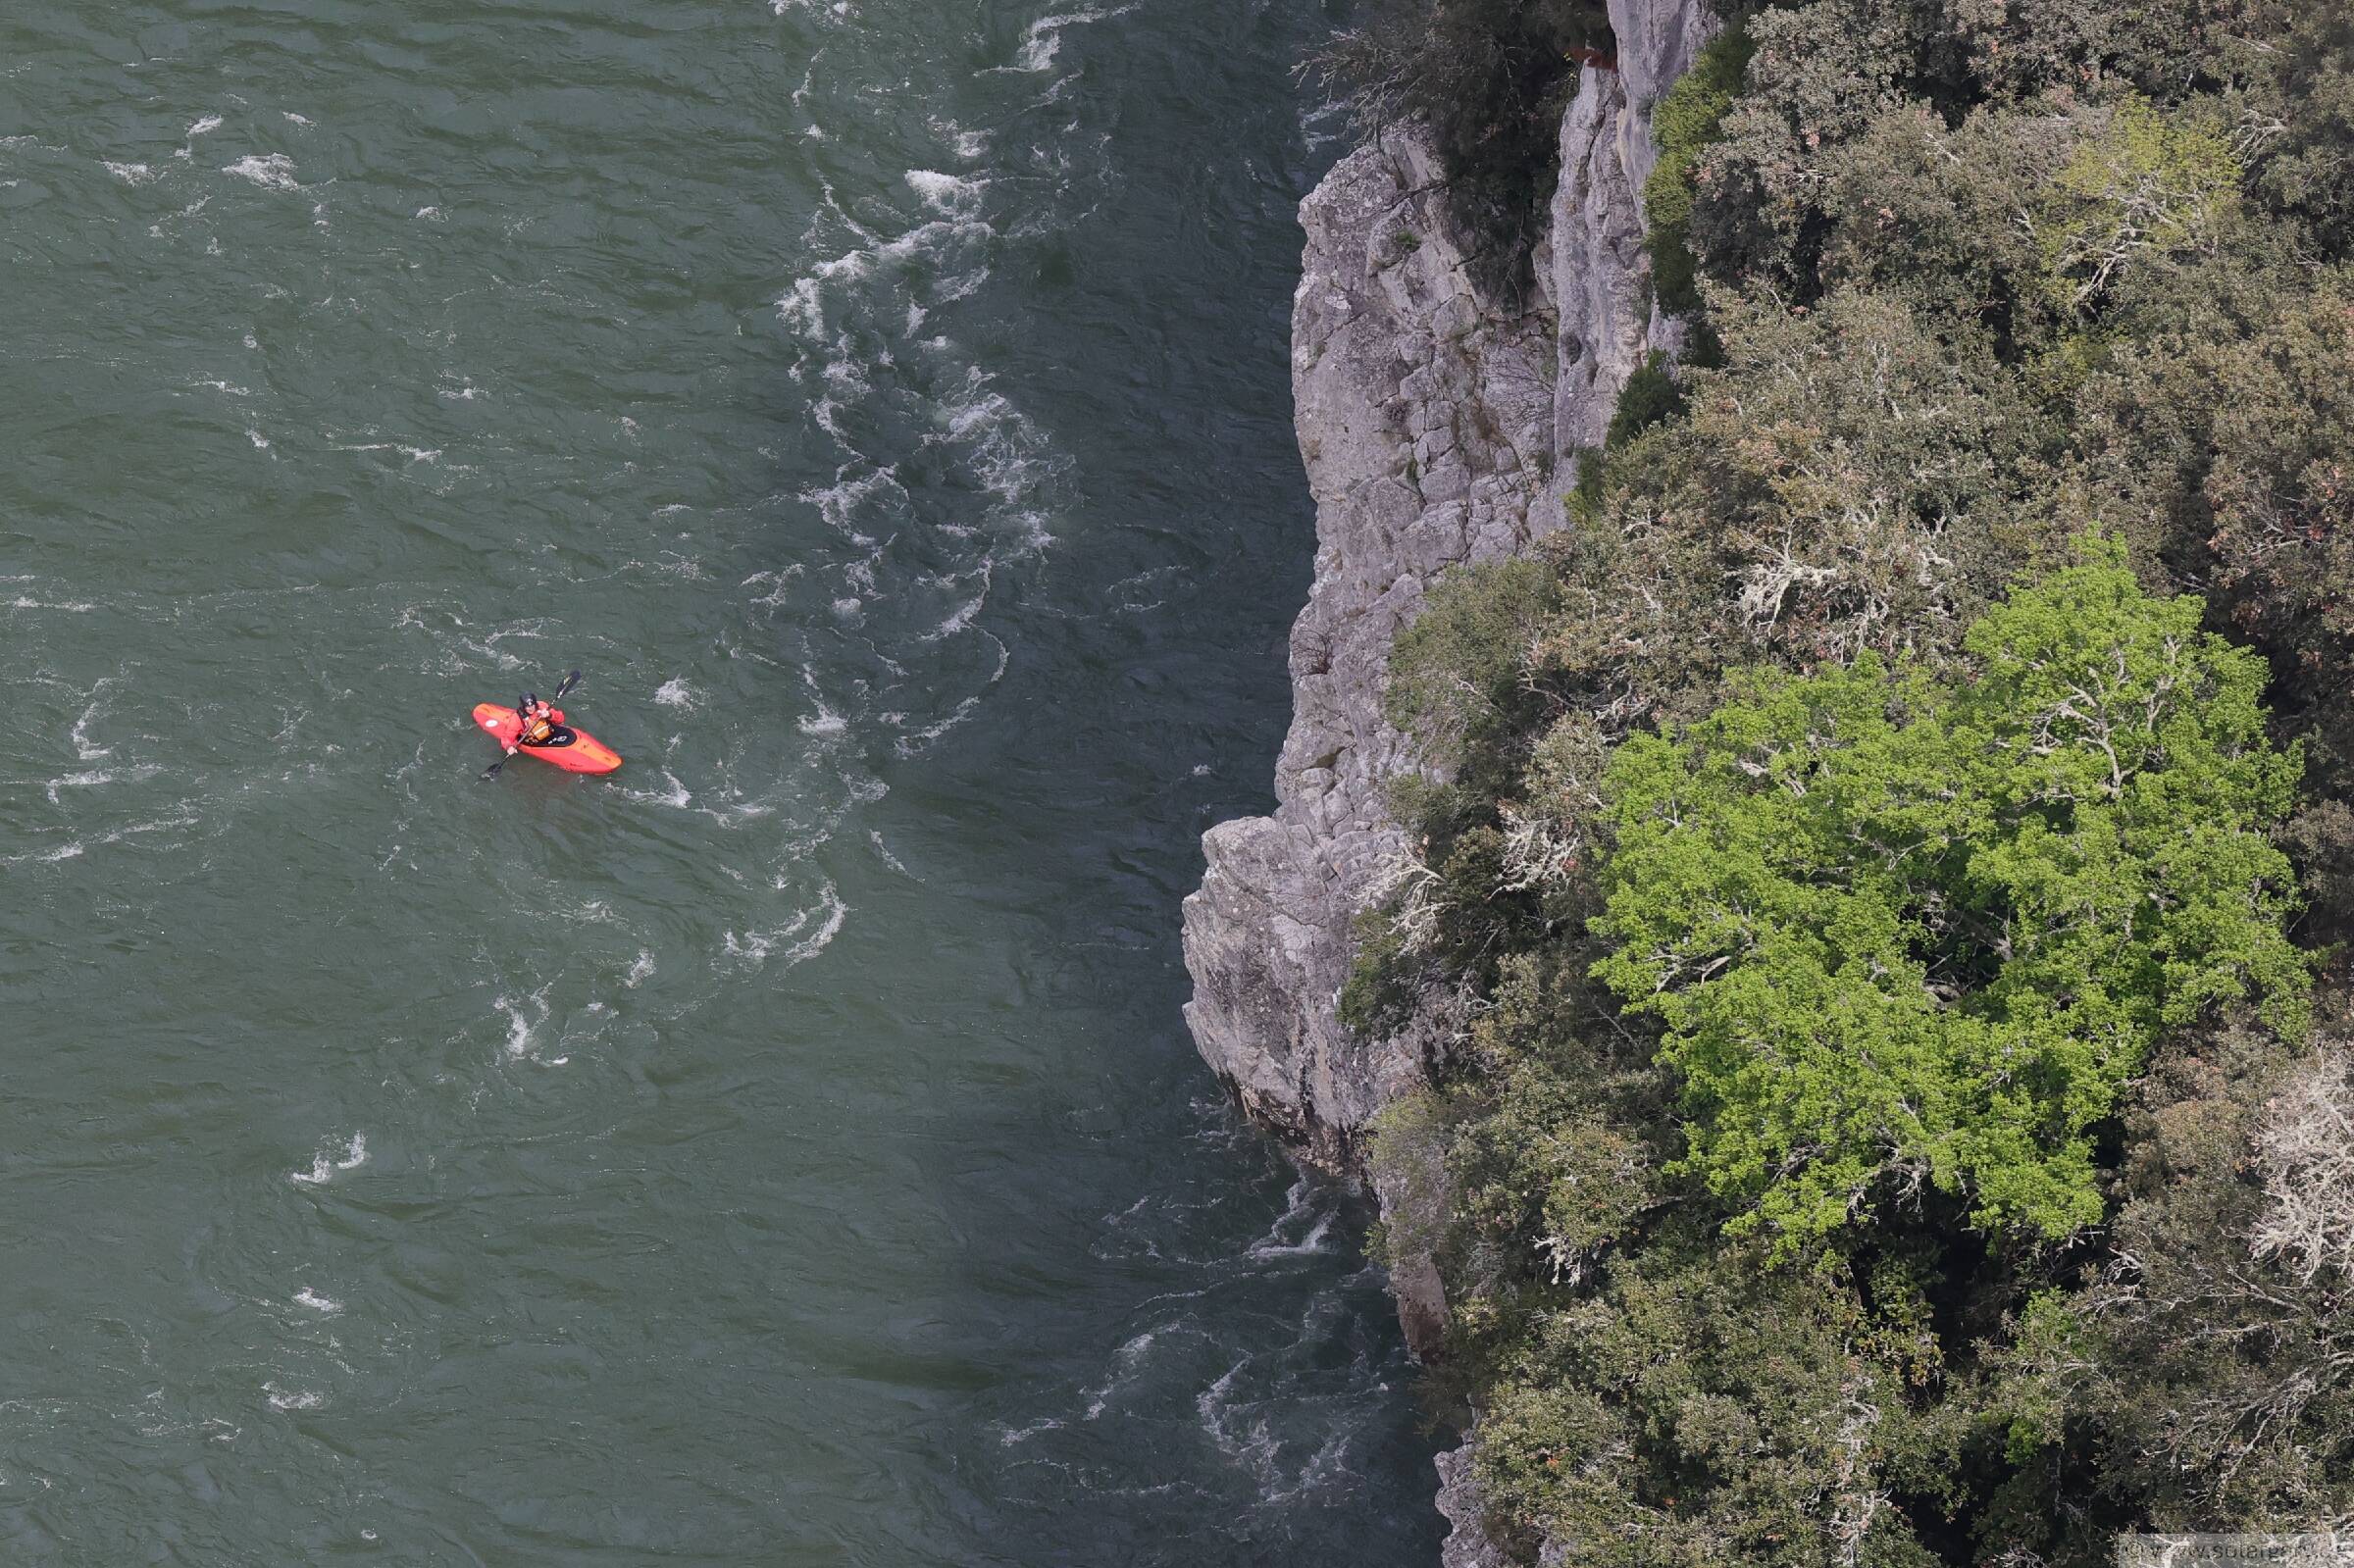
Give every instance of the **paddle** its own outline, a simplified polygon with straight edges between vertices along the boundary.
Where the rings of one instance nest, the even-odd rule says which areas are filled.
[[[548,701],[552,702],[559,700],[581,680],[582,672],[576,669],[568,673]],[[519,748],[519,744],[507,748],[505,754],[488,768],[481,777],[481,782],[486,782],[498,775],[505,761],[512,757]]]

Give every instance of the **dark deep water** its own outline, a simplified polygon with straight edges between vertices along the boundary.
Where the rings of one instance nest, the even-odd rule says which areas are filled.
[[[1407,1358],[1346,1195],[1297,1177],[1222,1102],[1184,1036],[1176,919],[1208,822],[1263,806],[1288,701],[1281,639],[1307,584],[1310,511],[1290,435],[1286,358],[1298,200],[1338,148],[1289,75],[1329,15],[1249,0],[1089,8],[939,1],[29,3],[0,13],[0,1562],[1427,1564],[1440,1534]],[[601,783],[518,761],[493,784],[465,711],[579,665],[589,679],[566,708],[632,762]]]

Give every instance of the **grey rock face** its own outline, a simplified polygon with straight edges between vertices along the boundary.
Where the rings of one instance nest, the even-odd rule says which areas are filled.
[[[1441,1481],[1436,1503],[1453,1528],[1442,1545],[1441,1568],[1511,1568],[1510,1558],[1487,1537],[1482,1527],[1480,1497],[1472,1473],[1472,1444],[1468,1441],[1458,1448],[1440,1452],[1434,1460]]]
[[[1297,431],[1317,510],[1318,550],[1310,597],[1290,637],[1296,715],[1277,768],[1275,814],[1221,824],[1205,835],[1206,878],[1184,907],[1185,957],[1197,990],[1186,1014],[1200,1050],[1249,1113],[1316,1163],[1355,1170],[1362,1126],[1384,1103],[1418,1085],[1449,1036],[1443,1021],[1424,1020],[1394,1038],[1357,1040],[1333,1016],[1352,956],[1351,924],[1382,865],[1405,847],[1385,803],[1386,781],[1420,765],[1380,711],[1389,649],[1436,576],[1452,565],[1514,553],[1561,524],[1575,449],[1600,442],[1623,381],[1653,348],[1675,348],[1678,325],[1651,310],[1638,196],[1656,156],[1649,137],[1650,105],[1686,67],[1713,25],[1700,0],[1611,0],[1619,69],[1585,69],[1562,130],[1562,177],[1537,255],[1535,297],[1517,306],[1489,298],[1466,278],[1462,256],[1476,241],[1451,232],[1427,142],[1397,132],[1345,158],[1301,208],[1307,243],[1294,311],[1293,363]]]
[[[1681,347],[1680,324],[1656,313],[1648,285],[1640,193],[1655,161],[1650,110],[1713,30],[1703,0],[1610,0],[1619,69],[1585,69],[1561,132],[1562,175],[1535,259],[1535,297],[1516,306],[1485,296],[1465,275],[1466,238],[1450,230],[1428,143],[1409,133],[1391,134],[1344,159],[1302,206],[1307,247],[1294,310],[1293,364],[1297,433],[1317,509],[1318,549],[1310,597],[1290,637],[1296,714],[1278,765],[1274,815],[1223,823],[1205,835],[1206,877],[1184,906],[1184,953],[1196,989],[1186,1016],[1202,1054],[1249,1114],[1316,1164],[1361,1172],[1361,1132],[1383,1105],[1422,1085],[1453,1036],[1448,1019],[1426,1016],[1391,1038],[1357,1039],[1333,1013],[1353,956],[1352,923],[1384,866],[1407,846],[1386,806],[1386,782],[1422,764],[1381,712],[1389,650],[1438,574],[1456,564],[1513,554],[1565,521],[1561,495],[1574,482],[1574,453],[1601,442],[1621,387],[1650,352]],[[1438,1459],[1448,1568],[1502,1568],[1509,1558],[1484,1535],[1469,1442]],[[1392,1280],[1409,1343],[1430,1354],[1447,1321],[1439,1273],[1427,1257],[1393,1258]],[[1373,1188],[1395,1223],[1408,1183],[1392,1173]]]
[[[1298,435],[1317,509],[1319,546],[1310,597],[1290,637],[1295,718],[1278,765],[1276,814],[1218,825],[1204,838],[1208,874],[1185,906],[1185,949],[1197,992],[1186,1013],[1200,1048],[1248,1112],[1320,1164],[1349,1169],[1362,1123],[1392,1097],[1416,1086],[1443,1036],[1435,1024],[1381,1040],[1357,1040],[1333,1016],[1351,957],[1350,923],[1383,864],[1404,848],[1382,793],[1388,778],[1416,766],[1405,739],[1381,715],[1389,647],[1440,571],[1526,546],[1532,502],[1554,484],[1554,315],[1542,293],[1524,309],[1509,310],[1471,283],[1443,207],[1434,158],[1421,138],[1401,132],[1346,158],[1302,207],[1308,247],[1294,313],[1293,369]]]
[[[1675,354],[1682,346],[1682,323],[1659,313],[1650,296],[1640,195],[1658,158],[1651,134],[1652,109],[1714,32],[1715,24],[1697,0],[1611,0],[1610,13],[1620,55],[1616,72],[1586,69],[1563,124],[1561,142],[1562,179],[1551,212],[1550,281],[1561,312],[1555,440],[1562,456],[1602,443],[1620,388],[1654,349]]]

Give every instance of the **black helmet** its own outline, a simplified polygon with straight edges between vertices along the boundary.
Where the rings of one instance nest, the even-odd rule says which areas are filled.
[[[537,693],[528,691],[523,694],[520,706],[521,711],[528,712],[536,707],[538,701]]]

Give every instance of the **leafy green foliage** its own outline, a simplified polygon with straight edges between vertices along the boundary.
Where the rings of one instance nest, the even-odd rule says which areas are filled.
[[[1674,314],[1697,314],[1702,304],[1696,285],[1697,264],[1690,247],[1695,177],[1702,152],[1720,137],[1720,123],[1738,91],[1752,50],[1745,28],[1736,22],[1713,37],[1652,112],[1652,129],[1659,156],[1642,191],[1654,291],[1662,308]]]
[[[2015,376],[1982,352],[1957,353],[1900,301],[1844,289],[1805,315],[1748,303],[1721,313],[1722,369],[1684,368],[1685,416],[1662,422],[1606,459],[1606,491],[1583,526],[1561,543],[1561,612],[1528,648],[1524,682],[1559,693],[1560,706],[1593,713],[1612,733],[1661,711],[1689,713],[1711,696],[1720,670],[1767,658],[1800,666],[1850,660],[1859,652],[1947,647],[2017,564],[2036,560],[2049,509],[2032,503],[2048,428]]]
[[[1549,621],[1558,604],[1559,584],[1539,561],[1517,558],[1467,567],[1450,574],[1432,587],[1419,614],[1394,644],[1386,701],[1390,722],[1418,734],[1432,759],[1459,767],[1482,744],[1511,731],[1530,711],[1531,695],[1522,680],[1522,649]]]
[[[2084,314],[2098,310],[2132,270],[2188,256],[2212,254],[2236,199],[2241,171],[2228,140],[2204,112],[2183,111],[2170,117],[2135,95],[2117,104],[2103,132],[2081,143],[2054,180],[2044,187],[2038,225],[2052,294],[2068,309]]]
[[[1882,113],[1824,161],[1834,177],[1822,204],[1826,228],[1819,273],[1825,287],[1858,286],[1903,299],[1918,317],[1958,335],[1983,329],[1999,356],[2017,362],[2046,350],[2065,324],[2051,300],[2045,254],[2032,228],[2021,221],[2021,193],[2049,185],[2092,127],[2090,111],[2023,116],[1979,110],[1956,127],[1931,106],[1915,103]]]
[[[1404,939],[1384,911],[1376,910],[1364,912],[1356,923],[1354,952],[1350,971],[1335,1001],[1335,1017],[1345,1026],[1362,1036],[1377,1037],[1394,1031],[1406,1022],[1417,997],[1413,985],[1414,973]]]
[[[1613,1272],[1600,1292],[1537,1319],[1480,1427],[1479,1475],[1492,1507],[1528,1532],[1580,1542],[1579,1560],[1613,1565],[1932,1561],[1916,1519],[1934,1522],[1957,1498],[1966,1431],[1916,1401],[1942,1370],[1916,1276],[1899,1261],[1863,1280],[1837,1260],[1810,1270],[1770,1269],[1758,1246],[1729,1246],[1686,1220]]]
[[[2034,4],[1949,4],[1942,0],[1815,0],[1809,4],[1767,7],[1752,16],[1747,28],[1756,51],[1744,86],[1696,174],[1692,234],[1704,276],[1748,288],[1772,287],[1803,304],[1825,283],[1818,271],[1835,219],[1839,167],[1847,146],[1889,113],[1919,105],[1951,126],[1982,107],[2026,120],[2139,91],[2162,109],[2178,102],[2206,102],[2275,82],[2290,57],[2280,44],[2295,12],[2280,0],[2150,0],[2124,7],[2108,0],[2039,0]],[[2334,154],[2316,151],[2315,190],[2336,186]],[[2323,147],[2327,133],[2317,124],[2313,145]]]
[[[2038,1413],[2016,1434],[2039,1460],[2097,1431],[2108,1458],[2097,1484],[2167,1529],[2208,1528],[2220,1519],[2289,1530],[2354,1512],[2354,1330],[2342,1303],[2354,1285],[2342,1230],[2353,1209],[2347,1130],[2354,1103],[2344,1046],[2328,1043],[2301,1060],[2282,1062],[2264,1033],[2231,1026],[2158,1062],[2129,1110],[2114,1267],[2080,1294],[2047,1293],[2030,1328],[1999,1358],[2003,1384],[2016,1406]]]
[[[1970,678],[1943,683],[1865,658],[1851,669],[1765,683],[1675,737],[1632,736],[1603,781],[1617,846],[1605,875],[1608,908],[1593,926],[1612,945],[1596,971],[1633,1009],[1664,1021],[1662,1056],[1683,1076],[1691,1150],[1677,1166],[1747,1208],[1733,1228],[1766,1227],[1790,1249],[1837,1232],[1874,1200],[1930,1187],[1969,1198],[1973,1223],[2064,1236],[2101,1217],[2089,1130],[2109,1115],[2158,1031],[2253,993],[2284,1034],[2302,1028],[2306,969],[2282,930],[2295,902],[2291,870],[2264,833],[2288,813],[2300,762],[2265,740],[2261,662],[2198,629],[2197,600],[2148,598],[2115,560],[2073,569],[1988,612],[1966,638]]]
[[[1688,403],[1683,388],[1663,352],[1655,350],[1631,373],[1614,405],[1602,447],[1579,450],[1574,456],[1577,478],[1570,493],[1564,499],[1571,516],[1581,524],[1591,525],[1599,521],[1608,478],[1610,457],[1645,431],[1685,412]],[[1721,365],[1721,348],[1712,337],[1709,344],[1719,351],[1710,364]]]

